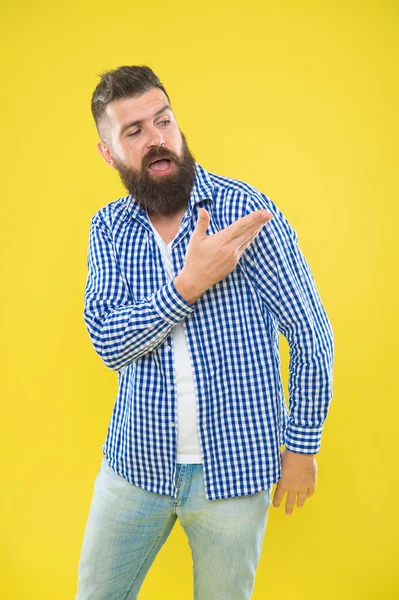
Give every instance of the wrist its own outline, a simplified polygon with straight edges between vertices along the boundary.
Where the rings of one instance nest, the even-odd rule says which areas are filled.
[[[184,299],[188,302],[192,304],[196,302],[203,294],[205,290],[201,292],[198,288],[185,272],[181,270],[174,280],[174,284],[177,290]]]

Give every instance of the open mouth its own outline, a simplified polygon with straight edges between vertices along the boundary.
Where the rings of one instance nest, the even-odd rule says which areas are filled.
[[[151,162],[149,166],[148,167],[151,171],[163,173],[169,172],[172,168],[173,161],[170,159],[161,158],[163,159],[156,159],[155,161]]]

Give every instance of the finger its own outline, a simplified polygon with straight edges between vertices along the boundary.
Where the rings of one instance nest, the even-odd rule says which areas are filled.
[[[253,223],[252,225],[248,225],[242,232],[229,241],[233,244],[239,244],[239,248],[244,242],[245,244],[248,240],[252,241],[259,234],[261,230],[264,226],[272,217],[267,219],[265,223]]]
[[[308,488],[307,493],[307,497],[311,497],[315,492],[315,485],[310,485]]]
[[[277,508],[279,507],[284,496],[285,491],[286,491],[282,486],[277,483],[277,484],[273,498],[272,502],[273,506]]]
[[[239,257],[240,257],[249,245],[253,242],[260,232],[263,226],[262,224],[260,228],[259,226],[255,231],[252,231],[250,235],[248,229],[242,235],[235,238],[234,241],[236,243],[242,240],[241,245],[237,246],[236,251]]]
[[[265,209],[261,209],[253,212],[240,218],[222,231],[224,237],[228,240],[233,240],[241,235],[245,237],[248,232],[252,234],[274,217]]]
[[[205,208],[201,207],[198,213],[198,217],[195,229],[194,234],[198,234],[202,236],[206,235],[206,230],[208,229],[210,222],[210,217],[209,213]]]
[[[297,504],[298,508],[304,507],[303,506],[307,497],[307,491],[301,491],[303,492],[298,492]]]
[[[258,230],[257,232],[252,235],[235,250],[240,258],[241,256],[246,249],[254,240],[257,236],[259,232]]]
[[[295,491],[288,491],[287,496],[287,498],[285,506],[285,512],[287,515],[291,515],[293,511],[297,494]]]

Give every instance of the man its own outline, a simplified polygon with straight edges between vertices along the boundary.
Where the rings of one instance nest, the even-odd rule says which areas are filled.
[[[79,564],[78,599],[136,599],[147,572],[179,516],[192,550],[195,600],[243,600],[251,597],[262,546],[273,484],[277,483],[272,503],[278,508],[286,492],[285,514],[289,515],[314,493],[322,430],[332,396],[333,333],[310,270],[298,246],[297,234],[274,202],[249,184],[210,173],[196,162],[177,123],[169,97],[157,76],[146,66],[125,66],[103,74],[92,96],[92,111],[100,138],[98,149],[105,161],[118,172],[129,194],[100,208],[91,220],[84,316],[91,341],[106,366],[118,372],[119,386],[96,481]],[[279,368],[278,333],[285,335],[290,346],[289,413],[286,409]]]

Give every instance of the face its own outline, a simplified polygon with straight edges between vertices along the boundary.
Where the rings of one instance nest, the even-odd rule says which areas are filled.
[[[115,100],[107,105],[104,117],[99,127],[102,141],[98,143],[98,149],[107,163],[118,171],[122,182],[134,199],[150,212],[154,212],[162,215],[172,215],[186,208],[195,179],[195,159],[189,150],[185,136],[180,130],[166,96],[160,88],[153,88],[140,96]]]

